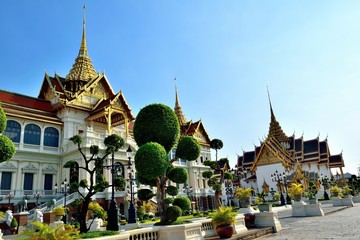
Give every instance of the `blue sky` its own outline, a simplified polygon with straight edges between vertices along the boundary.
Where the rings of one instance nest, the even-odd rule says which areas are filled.
[[[355,174],[359,163],[360,149],[358,145],[360,116],[360,83],[360,1],[260,1],[252,0],[216,1],[208,0],[186,1],[175,0],[143,1],[138,0],[128,1],[110,0],[104,1],[4,0],[1,7],[0,24],[1,37],[0,52],[1,89],[37,97],[46,70],[52,77],[55,72],[61,76],[66,76],[75,60],[80,46],[84,2],[87,7],[87,42],[90,56],[96,69],[106,74],[115,92],[122,90],[135,116],[144,105],[157,102],[166,104],[173,108],[175,100],[175,76],[181,105],[188,120],[202,120],[211,139],[220,138],[225,145],[219,152],[219,157],[228,157],[234,167],[238,153],[252,150],[268,133],[270,114],[266,86],[270,91],[272,105],[276,116],[286,134],[299,137],[303,134],[306,141],[320,136],[321,141],[327,137],[331,153],[337,154],[343,151],[345,170]]]

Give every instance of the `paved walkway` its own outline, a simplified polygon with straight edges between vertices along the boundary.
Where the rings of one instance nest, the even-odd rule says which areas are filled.
[[[338,207],[333,207],[329,204],[323,205],[323,209],[326,215],[323,217],[290,217],[292,212],[286,211],[279,213],[279,220],[282,226],[282,230],[280,232],[258,238],[264,240],[290,240],[335,239],[353,240],[360,239],[360,204],[355,204],[355,206],[350,208]]]

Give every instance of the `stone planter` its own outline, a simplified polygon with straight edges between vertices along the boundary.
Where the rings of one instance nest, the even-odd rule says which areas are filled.
[[[251,198],[249,197],[244,198],[246,197],[242,198],[239,198],[240,206],[242,208],[248,208],[250,205]]]
[[[318,199],[309,199],[309,203],[312,204],[318,204]]]
[[[259,211],[262,212],[271,212],[272,210],[272,204],[267,204],[263,203],[265,204],[258,204]]]

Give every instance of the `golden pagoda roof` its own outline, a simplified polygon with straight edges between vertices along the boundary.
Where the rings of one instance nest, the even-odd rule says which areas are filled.
[[[79,53],[70,71],[67,75],[65,79],[67,80],[65,81],[80,80],[87,81],[97,76],[98,75],[96,72],[88,53],[86,41],[86,33],[85,26],[86,28],[85,13],[85,5],[84,7],[83,28],[82,35],[82,39],[80,47]]]
[[[273,138],[277,140],[280,143],[289,141],[289,139],[285,134],[282,129],[274,114],[271,103],[270,98],[269,91],[268,93],[269,100],[271,115],[271,119],[269,129],[268,138],[272,137]]]
[[[174,110],[179,122],[180,126],[183,126],[187,124],[187,121],[180,105],[178,96],[177,87],[175,87],[176,95],[176,99],[175,106]]]

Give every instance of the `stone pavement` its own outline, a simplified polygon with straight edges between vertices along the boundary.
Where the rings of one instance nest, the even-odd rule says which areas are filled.
[[[334,239],[342,239],[351,240],[360,239],[360,205],[356,203],[354,207],[334,207],[330,204],[324,204],[323,209],[325,213],[325,217],[291,217],[291,211],[279,212],[279,219],[283,228],[280,232],[258,238],[262,240],[291,240]]]

